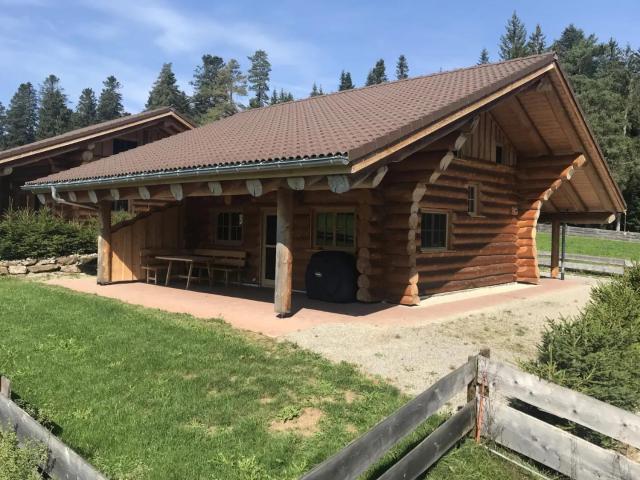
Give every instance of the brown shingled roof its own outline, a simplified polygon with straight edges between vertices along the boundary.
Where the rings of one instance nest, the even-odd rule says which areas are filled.
[[[342,155],[353,161],[434,122],[489,95],[539,69],[554,62],[554,54],[544,54],[498,63],[478,66],[329,94],[243,112],[222,120],[188,131],[109,157],[39,179],[29,184],[56,183],[232,164],[267,162],[299,158],[303,159],[337,155]]]
[[[190,127],[194,127],[196,125],[190,120],[176,112],[172,107],[162,107],[155,109],[145,111],[137,114],[124,116],[85,127],[72,130],[59,135],[5,150],[0,151],[0,163],[11,160],[15,157],[23,157],[27,154],[51,147],[55,147],[59,144],[77,140],[82,141],[85,137],[99,134],[108,131],[126,128],[132,124],[146,120],[152,120],[163,115],[172,114]]]

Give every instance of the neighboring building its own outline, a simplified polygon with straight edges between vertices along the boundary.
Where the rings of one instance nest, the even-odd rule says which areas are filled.
[[[11,206],[15,208],[26,207],[38,208],[35,196],[21,188],[28,181],[50,174],[62,171],[115,154],[194,128],[194,124],[170,108],[160,108],[78,129],[50,138],[6,150],[0,152],[0,213]],[[83,209],[67,207],[64,212],[74,216],[82,216]],[[119,202],[113,205],[117,209],[129,209],[127,202]]]
[[[237,249],[248,255],[244,281],[275,287],[275,310],[282,315],[291,310],[291,289],[305,289],[305,270],[312,254],[323,249],[353,252],[359,273],[357,298],[362,301],[387,301],[411,305],[434,293],[513,282],[538,283],[536,225],[541,216],[555,225],[555,240],[560,222],[607,223],[626,205],[553,53],[381,84],[247,111],[167,139],[31,182],[26,188],[45,197],[54,187],[59,195],[90,205],[100,205],[103,221],[99,283],[142,279],[140,250],[150,247]],[[107,205],[114,198],[171,200],[176,204],[110,231]]]

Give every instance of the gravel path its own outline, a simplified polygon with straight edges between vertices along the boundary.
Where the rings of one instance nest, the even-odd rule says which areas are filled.
[[[422,391],[438,379],[467,360],[468,356],[477,353],[481,347],[489,347],[493,358],[513,363],[521,359],[532,358],[547,319],[574,314],[588,301],[590,288],[597,280],[591,280],[568,291],[550,292],[531,299],[509,302],[499,306],[474,311],[465,316],[403,326],[348,323],[326,324],[302,331],[290,333],[282,337],[303,347],[317,352],[334,361],[345,361],[356,364],[367,373],[381,376],[404,392],[414,395]]]

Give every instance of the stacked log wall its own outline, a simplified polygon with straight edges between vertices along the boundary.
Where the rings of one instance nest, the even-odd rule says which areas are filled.
[[[448,248],[440,250],[426,250],[421,248],[420,228],[418,228],[418,252],[416,260],[416,269],[419,275],[419,291],[422,296],[471,288],[508,283],[516,281],[517,263],[518,220],[517,213],[518,201],[514,168],[486,161],[454,159],[450,166],[440,175],[435,183],[427,186],[425,194],[420,203],[420,211],[444,212],[449,214]],[[479,215],[469,215],[467,199],[469,184],[477,185],[479,189]]]

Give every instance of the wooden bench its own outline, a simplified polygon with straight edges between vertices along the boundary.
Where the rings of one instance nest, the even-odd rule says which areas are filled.
[[[196,267],[203,269],[207,268],[211,279],[211,272],[219,271],[224,273],[224,281],[225,287],[229,285],[230,274],[235,273],[237,282],[240,282],[242,273],[246,266],[246,259],[247,255],[245,251],[231,250],[203,249],[196,249],[192,251],[194,255],[210,257],[212,260],[206,264],[200,264]]]
[[[155,257],[159,255],[167,255],[176,253],[176,249],[149,248],[140,250],[141,264],[141,269],[145,272],[146,282],[148,283],[152,280],[157,286],[158,275],[167,271],[168,263],[164,261],[158,261]]]

